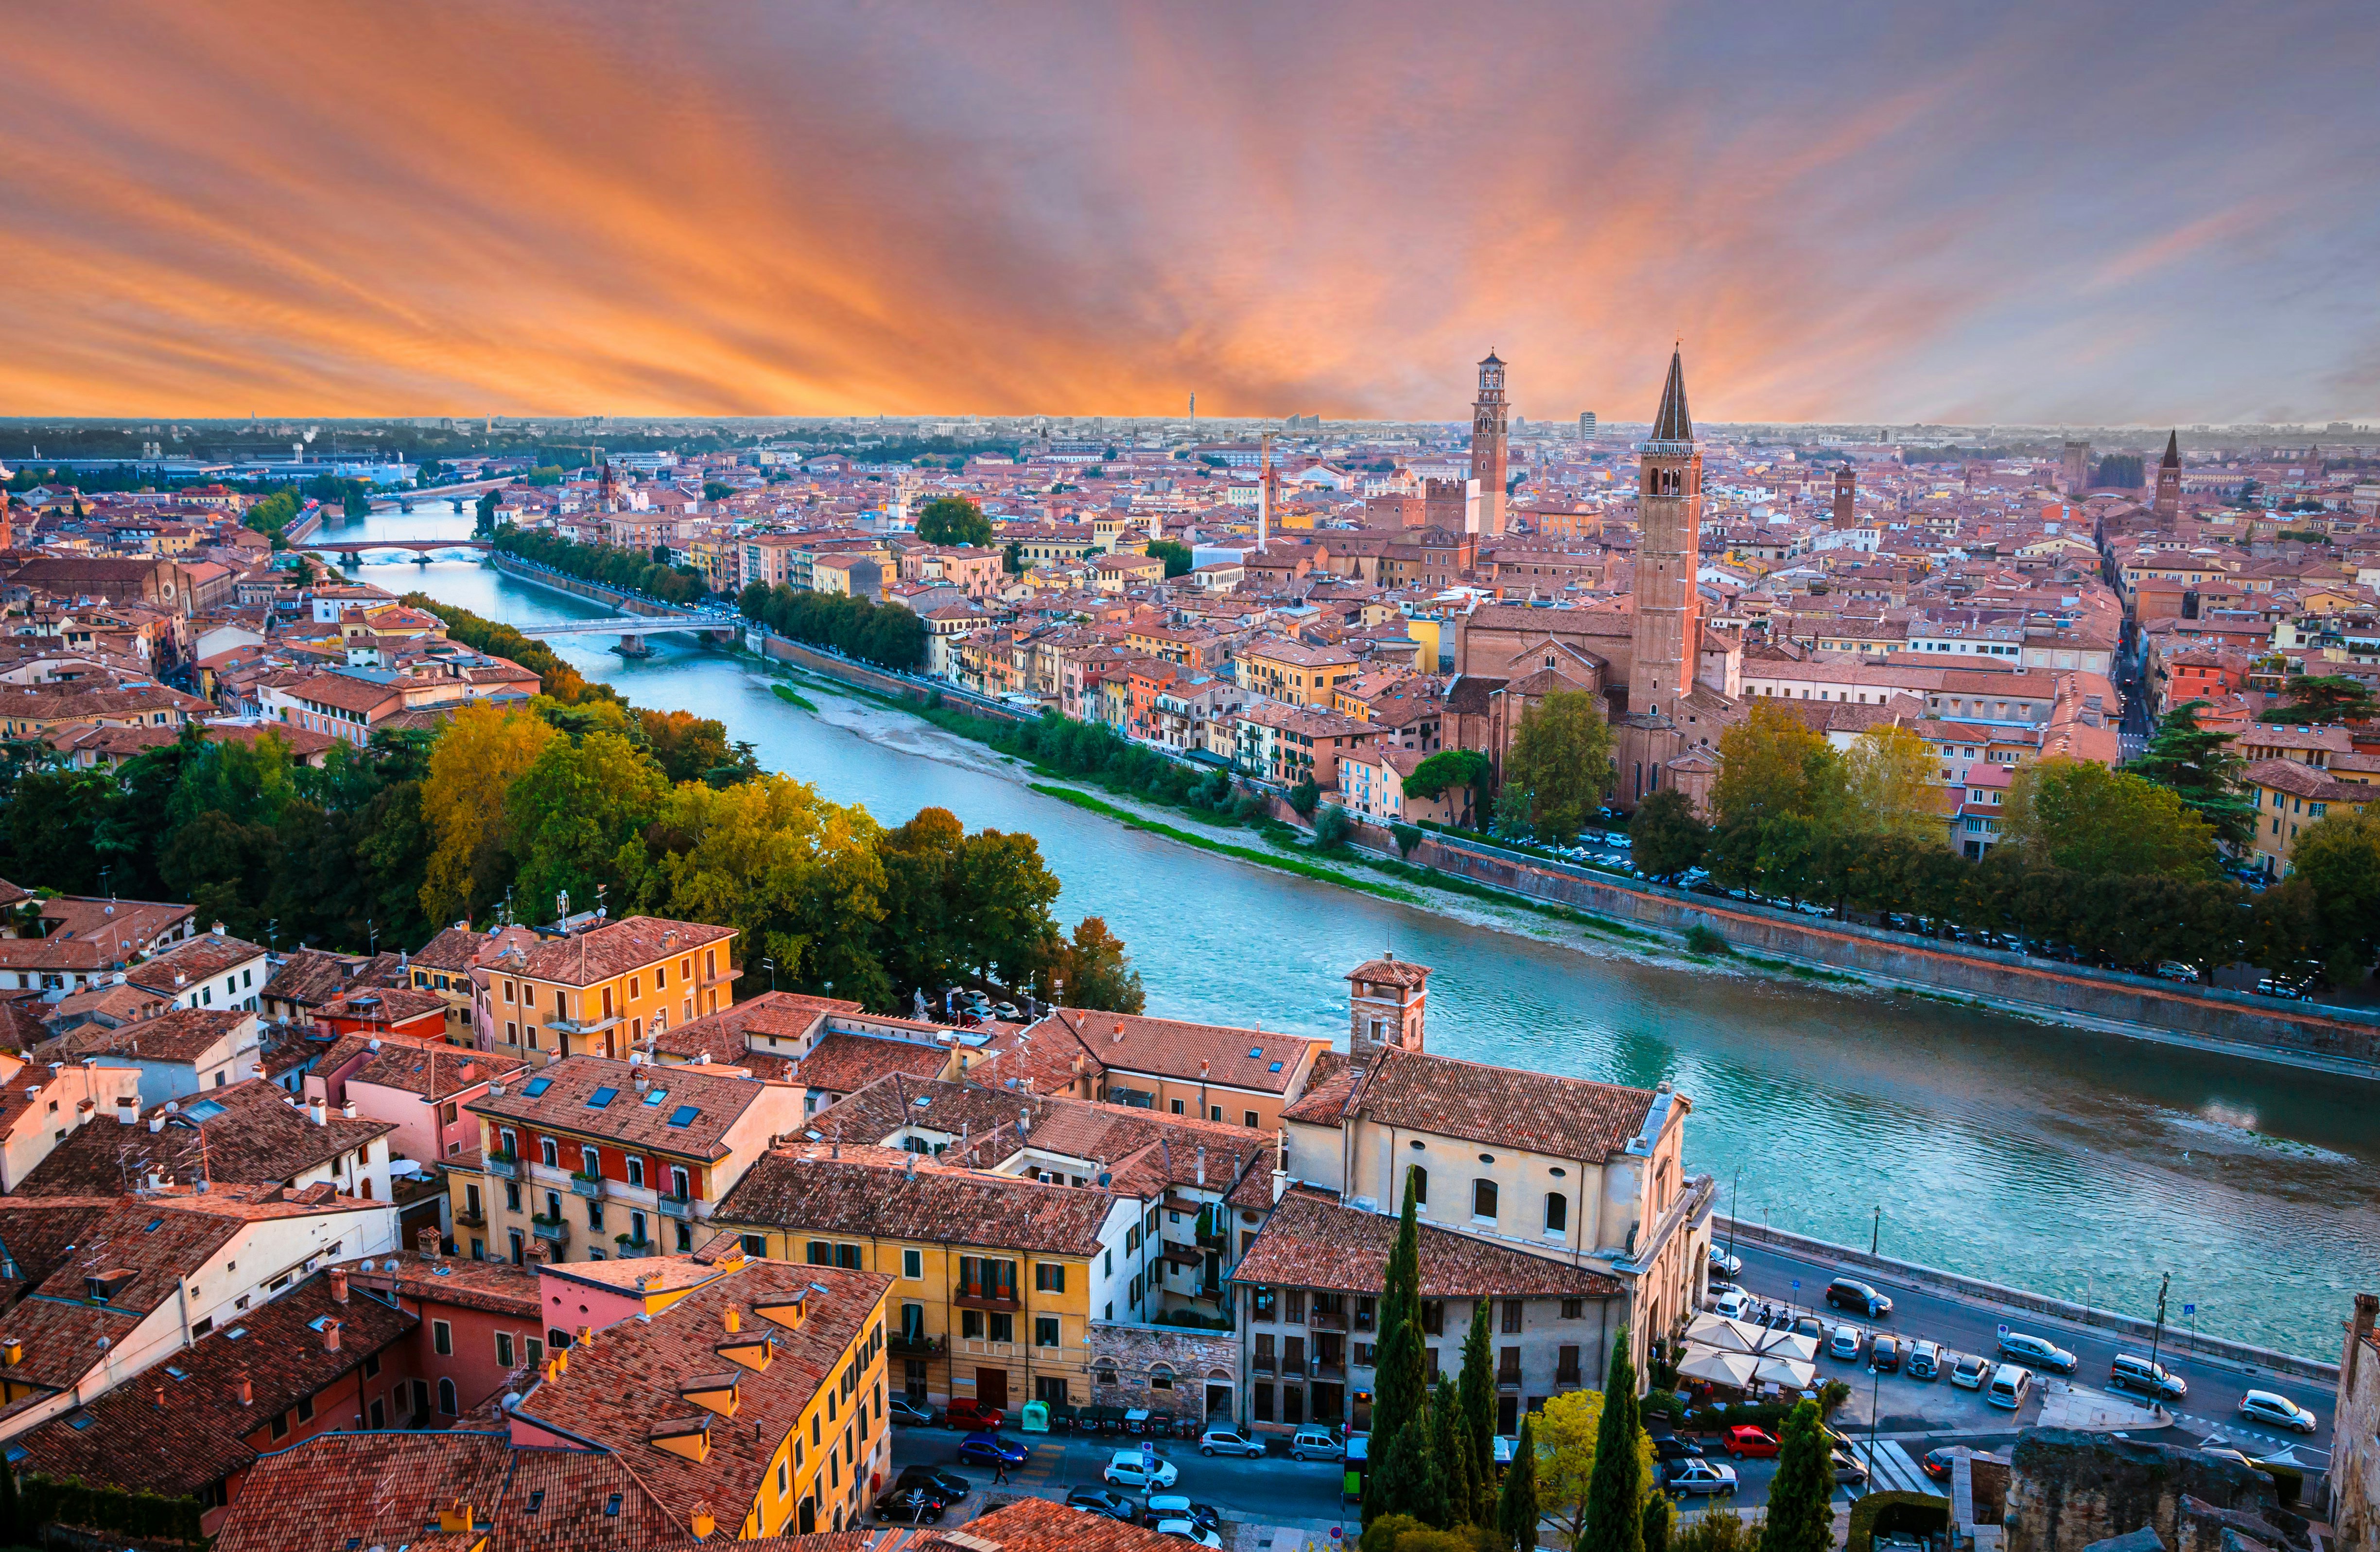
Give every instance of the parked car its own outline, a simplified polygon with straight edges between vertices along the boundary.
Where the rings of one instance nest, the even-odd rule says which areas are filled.
[[[1220,1510],[1210,1505],[1194,1502],[1185,1496],[1175,1494],[1157,1494],[1146,1500],[1144,1523],[1153,1529],[1160,1521],[1173,1519],[1188,1519],[1207,1531],[1218,1531],[1220,1522]]]
[[[1980,1389],[1985,1383],[1993,1366],[1988,1359],[1977,1354],[1960,1354],[1950,1375],[1951,1383],[1956,1387],[1971,1389]]]
[[[1826,1291],[1825,1302],[1831,1308],[1855,1310],[1873,1318],[1882,1318],[1889,1316],[1894,1306],[1891,1299],[1870,1284],[1851,1278],[1840,1278],[1831,1281]]]
[[[1722,1437],[1722,1443],[1729,1456],[1736,1458],[1773,1458],[1779,1454],[1779,1442],[1774,1436],[1755,1425],[1741,1425],[1727,1428]]]
[[[1158,1522],[1149,1527],[1161,1534],[1175,1536],[1218,1552],[1223,1545],[1215,1531],[1202,1528],[1190,1519],[1170,1519]]]
[[[1932,1382],[1938,1377],[1941,1353],[1937,1344],[1928,1339],[1912,1342],[1901,1371],[1910,1378]]]
[[[2299,1432],[2311,1435],[2318,1430],[2319,1423],[2313,1413],[2274,1392],[2252,1389],[2244,1394],[2239,1410],[2240,1415],[2251,1420],[2293,1429]]]
[[[1866,1481],[1868,1473],[1851,1450],[1839,1446],[1830,1451],[1830,1461],[1833,1481],[1838,1485],[1857,1485]]]
[[[1846,1325],[1835,1328],[1828,1343],[1828,1350],[1829,1355],[1839,1360],[1852,1361],[1859,1357],[1864,1340],[1864,1334],[1857,1328]]]
[[[1672,1435],[1658,1436],[1653,1439],[1657,1460],[1657,1468],[1664,1470],[1673,1461],[1704,1458],[1704,1448],[1697,1442]]]
[[[904,1468],[893,1485],[901,1489],[921,1488],[938,1498],[946,1506],[963,1500],[972,1488],[966,1478],[929,1465],[917,1464]]]
[[[2004,1331],[1998,1338],[1998,1349],[2002,1355],[2063,1373],[2073,1373],[2079,1362],[2073,1352],[2058,1347],[2048,1340],[2022,1332]]]
[[[1675,1462],[1668,1472],[1667,1489],[1676,1495],[1733,1495],[1737,1490],[1737,1477],[1734,1469],[1726,1463],[1698,1459],[1686,1459]]]
[[[1250,1438],[1229,1429],[1209,1429],[1202,1435],[1198,1444],[1199,1454],[1206,1457],[1226,1455],[1245,1458],[1264,1456],[1267,1447],[1263,1441]]]
[[[887,1413],[892,1422],[898,1424],[930,1426],[939,1420],[939,1414],[930,1404],[914,1401],[904,1396],[893,1396],[887,1402]]]
[[[1713,1305],[1714,1312],[1729,1319],[1746,1319],[1753,1305],[1749,1296],[1739,1289],[1733,1289],[1718,1296]]]
[[[1309,1460],[1334,1461],[1343,1459],[1346,1448],[1337,1437],[1326,1430],[1304,1429],[1293,1436],[1290,1450],[1291,1460],[1301,1461]]]
[[[1925,1456],[1921,1463],[1922,1469],[1928,1477],[1937,1480],[1948,1481],[1951,1474],[1954,1457],[1953,1447],[1942,1447],[1930,1451]]]
[[[1986,1391],[1988,1404],[2014,1411],[2021,1409],[2030,1393],[2033,1382],[2032,1373],[2021,1365],[2011,1363],[1998,1364],[1993,1375]]]
[[[1796,1316],[1791,1326],[1791,1333],[1823,1341],[1828,1333],[1823,1322],[1812,1315]]]
[[[1014,1467],[1024,1464],[1029,1457],[1029,1448],[1014,1438],[986,1431],[969,1434],[960,1444],[957,1456],[962,1461]]]
[[[2196,983],[2200,978],[2197,969],[2193,966],[2180,962],[2166,961],[2155,965],[2155,975],[2160,978],[2184,982]]]
[[[1128,1522],[1135,1522],[1137,1516],[1131,1501],[1123,1496],[1106,1488],[1079,1485],[1071,1488],[1064,1501],[1067,1507]]]
[[[2120,1353],[2111,1363],[2110,1384],[2164,1400],[2182,1400],[2188,1395],[2186,1382],[2150,1359],[2131,1353]]]
[[[1898,1372],[1900,1363],[1900,1352],[1898,1340],[1890,1335],[1879,1333],[1873,1341],[1870,1352],[1871,1365],[1878,1374]]]
[[[944,1421],[950,1428],[975,1431],[996,1431],[1005,1424],[1005,1413],[1002,1408],[982,1406],[972,1398],[959,1398],[952,1400],[944,1411]]]
[[[1714,1243],[1708,1249],[1709,1268],[1721,1276],[1731,1279],[1740,1275],[1742,1268],[1742,1262],[1740,1256],[1730,1254],[1723,1246]]]
[[[902,1488],[896,1485],[878,1497],[872,1510],[879,1522],[907,1523],[938,1523],[943,1517],[946,1506],[921,1488]]]
[[[1153,1470],[1149,1469],[1147,1458],[1140,1448],[1116,1449],[1102,1473],[1103,1480],[1111,1485],[1138,1488],[1146,1491],[1152,1488],[1172,1488],[1179,1479],[1179,1469],[1171,1461],[1160,1457],[1155,1460]]]

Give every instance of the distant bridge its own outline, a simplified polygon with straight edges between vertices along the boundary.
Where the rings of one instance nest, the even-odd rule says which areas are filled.
[[[516,625],[513,627],[525,637],[541,638],[589,634],[615,635],[624,639],[664,633],[686,631],[733,633],[740,629],[743,622],[736,616],[691,614],[621,615],[557,623]]]
[[[308,540],[300,541],[298,548],[310,552],[334,553],[354,559],[368,552],[395,552],[413,554],[417,559],[425,562],[435,552],[454,551],[492,552],[495,546],[488,540],[451,539],[415,540],[384,539],[380,540],[326,542]]]
[[[410,512],[416,503],[439,503],[471,496],[488,491],[501,489],[515,483],[516,476],[507,476],[438,487],[427,490],[396,491],[370,496],[370,504],[376,509],[395,509]]]

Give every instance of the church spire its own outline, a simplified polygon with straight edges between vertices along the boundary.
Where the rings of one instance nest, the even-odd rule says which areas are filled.
[[[1673,347],[1673,354],[1660,406],[1652,432],[1653,441],[1684,443],[1693,441],[1693,430],[1682,380],[1682,347]]]
[[[2180,462],[2178,449],[2178,433],[2174,430],[2169,430],[2168,444],[2162,458],[2160,467],[2166,468],[2180,468]]]

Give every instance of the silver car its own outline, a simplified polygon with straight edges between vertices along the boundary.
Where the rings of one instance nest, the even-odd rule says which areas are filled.
[[[2318,1431],[2319,1422],[2313,1413],[2274,1392],[2251,1389],[2244,1394],[2239,1410],[2240,1415],[2250,1420],[2287,1428],[2309,1435]]]

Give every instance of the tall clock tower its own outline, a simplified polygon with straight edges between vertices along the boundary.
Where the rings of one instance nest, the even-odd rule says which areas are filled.
[[[1696,587],[1702,513],[1701,462],[1688,411],[1680,352],[1674,351],[1652,436],[1641,448],[1638,498],[1640,536],[1634,568],[1633,644],[1628,698],[1628,711],[1676,720],[1678,702],[1693,688],[1699,640],[1699,597]]]
[[[1491,350],[1490,356],[1478,363],[1478,388],[1475,405],[1470,476],[1479,484],[1478,531],[1488,536],[1500,535],[1505,529],[1505,500],[1508,465],[1507,429],[1509,408],[1505,389],[1505,365]]]

